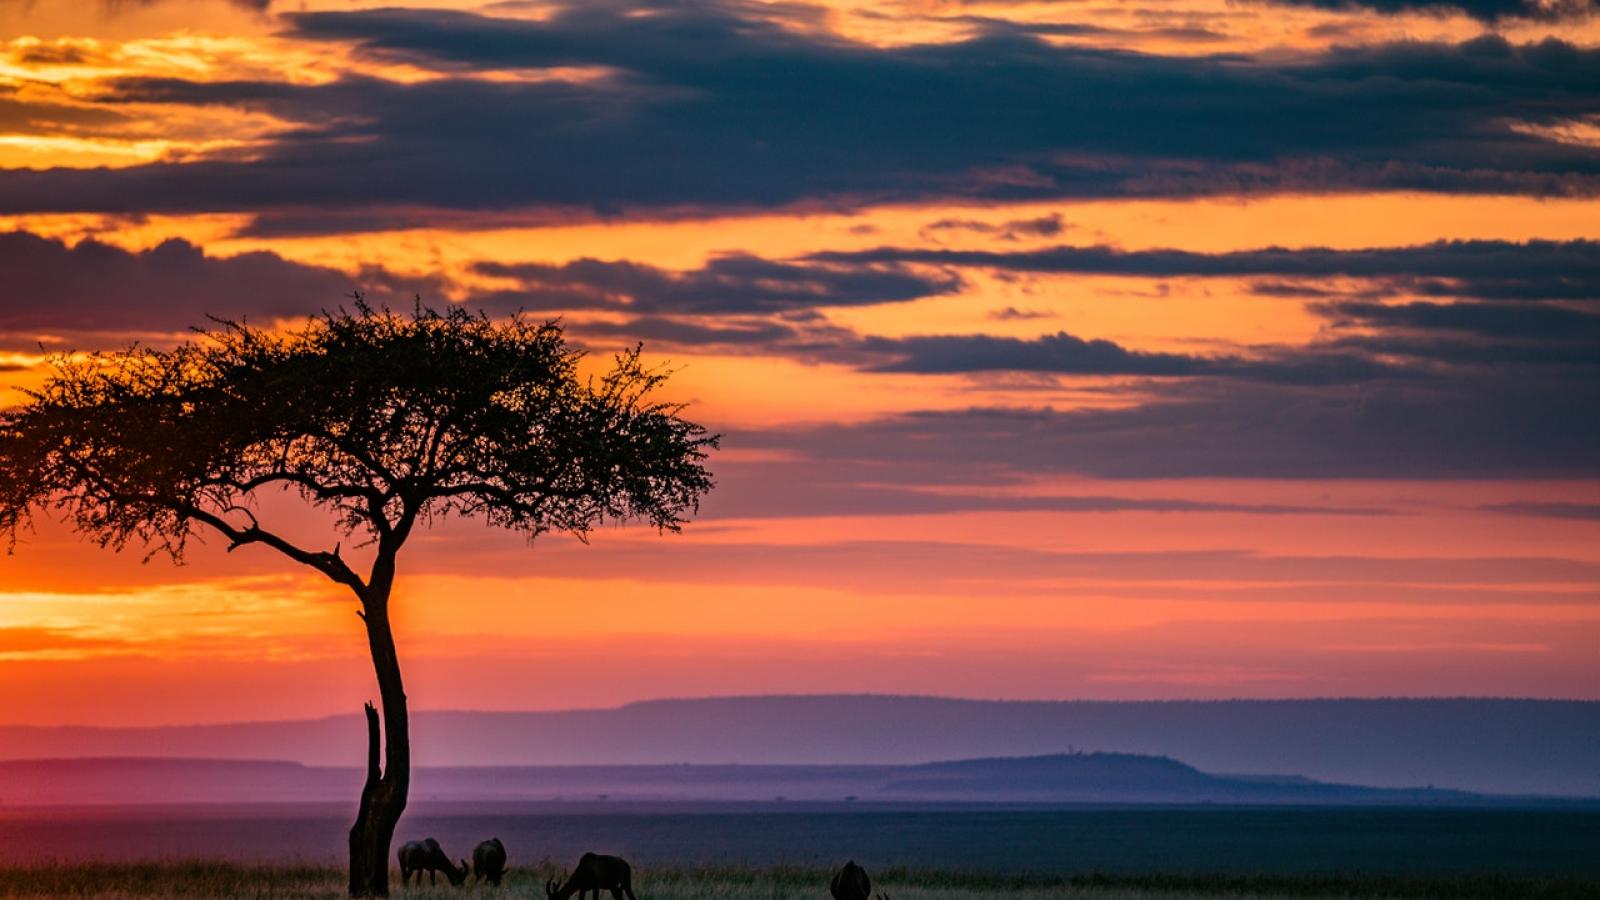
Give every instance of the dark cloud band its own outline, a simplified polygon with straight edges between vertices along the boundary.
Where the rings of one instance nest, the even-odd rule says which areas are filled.
[[[1600,443],[1600,422],[1590,413],[1600,402],[1600,382],[1556,375],[1505,377],[1487,373],[1445,379],[1312,388],[1244,382],[1186,382],[1163,389],[1136,407],[1116,410],[980,409],[912,413],[871,422],[747,435],[735,441],[802,454],[821,461],[891,464],[946,470],[955,482],[979,473],[1006,474],[1070,473],[1112,478],[1422,478],[1597,477],[1600,469],[1594,450]]]
[[[740,4],[640,3],[567,4],[536,21],[439,10],[374,10],[294,14],[284,18],[292,35],[431,70],[442,76],[413,84],[352,75],[326,85],[136,79],[109,85],[103,107],[132,103],[230,107],[271,114],[293,127],[249,162],[213,159],[96,170],[0,171],[0,211],[258,212],[277,234],[317,219],[307,211],[336,209],[350,221],[383,221],[386,208],[493,212],[573,209],[604,217],[824,202],[839,204],[967,199],[1228,195],[1283,191],[1397,190],[1590,196],[1600,193],[1600,149],[1551,137],[1560,127],[1600,113],[1600,51],[1552,41],[1516,46],[1494,36],[1459,44],[1396,43],[1284,58],[1163,56],[1055,45],[1037,36],[996,26],[959,42],[880,48],[788,27]],[[487,79],[483,75],[574,70],[590,73],[583,78]]]
[[[1313,280],[1340,277],[1383,280],[1400,289],[1417,294],[1499,300],[1600,301],[1600,242],[1586,240],[1521,242],[1478,240],[1439,242],[1415,246],[1346,250],[1322,248],[1269,248],[1212,254],[1175,250],[1125,251],[1105,246],[1063,246],[1012,252],[887,247],[861,251],[814,254],[813,260],[838,264],[920,264],[1046,274],[1087,274],[1155,278],[1184,277],[1252,277]],[[1267,292],[1319,294],[1326,290],[1315,284],[1303,287],[1282,281],[1266,286]]]
[[[1491,23],[1519,19],[1547,21],[1582,18],[1595,14],[1596,7],[1593,0],[1257,0],[1269,4],[1354,12],[1374,12],[1382,14],[1425,13],[1437,15],[1456,14]]]
[[[305,315],[336,306],[358,286],[372,292],[375,297],[410,297],[414,291],[438,296],[441,283],[424,279],[403,279],[373,267],[354,278],[336,270],[294,262],[265,251],[226,257],[211,256],[187,241],[173,239],[137,253],[89,239],[72,246],[27,232],[0,232],[0,270],[6,273],[0,288],[0,334],[17,335],[24,346],[34,343],[40,333],[99,337],[90,343],[122,342],[139,333],[177,332],[204,322],[207,315],[270,317]]]

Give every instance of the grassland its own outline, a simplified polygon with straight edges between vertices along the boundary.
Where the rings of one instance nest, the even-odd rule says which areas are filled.
[[[966,873],[889,869],[875,874],[876,887],[894,900],[960,900],[991,897],[1012,900],[1161,900],[1314,898],[1424,900],[1592,900],[1600,895],[1600,878],[1511,879],[1485,876],[1416,878],[1344,876],[1290,877],[1088,875],[1067,877],[1005,877]],[[135,898],[254,898],[258,900],[337,900],[344,896],[343,872],[330,866],[252,865],[200,862],[131,864],[100,863],[0,867],[0,898],[79,898],[83,900],[131,900]],[[672,867],[640,872],[635,886],[642,900],[827,900],[827,871],[808,867]],[[420,900],[472,900],[543,897],[543,880],[556,874],[553,863],[511,872],[502,888],[471,884],[451,889],[442,878],[437,886],[394,886],[395,896]]]

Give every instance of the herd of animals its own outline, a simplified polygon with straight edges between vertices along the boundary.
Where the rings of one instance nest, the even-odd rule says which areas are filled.
[[[403,883],[408,885],[414,874],[420,886],[423,872],[428,874],[430,884],[436,884],[436,873],[443,872],[451,886],[463,885],[469,873],[477,881],[499,886],[506,871],[507,855],[503,844],[497,837],[481,842],[473,851],[471,865],[464,859],[455,864],[433,837],[419,841],[409,841],[399,848],[398,857]],[[601,890],[610,892],[614,900],[637,900],[632,888],[632,869],[626,861],[616,856],[586,853],[562,884],[550,879],[545,886],[548,900],[568,900],[576,894],[580,900],[599,900]],[[851,859],[832,875],[829,886],[833,900],[872,900],[871,882],[864,869]],[[879,894],[876,900],[890,900],[886,894]]]

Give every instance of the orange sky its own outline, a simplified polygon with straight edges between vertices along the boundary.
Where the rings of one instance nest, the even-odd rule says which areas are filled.
[[[560,173],[532,168],[505,203],[473,194],[465,144],[440,153],[437,192],[407,166],[456,134],[400,147],[379,94],[405,85],[492,92],[514,111],[524,92],[570,91],[614,115],[720,87],[719,72],[759,66],[732,49],[705,83],[665,84],[688,64],[585,57],[576,24],[533,64],[499,57],[499,27],[533,46],[570,11],[558,4],[405,3],[470,36],[423,51],[361,43],[368,20],[286,19],[287,11],[371,11],[373,3],[177,1],[118,3],[0,2],[0,237],[0,384],[9,403],[42,377],[42,352],[177,340],[204,312],[288,320],[339,300],[335,286],[564,316],[576,339],[600,352],[638,339],[678,369],[670,390],[726,442],[710,464],[721,485],[683,536],[603,530],[589,546],[450,525],[413,541],[395,602],[413,703],[422,708],[535,709],[684,695],[840,691],[1032,698],[1498,695],[1600,699],[1600,447],[1594,443],[1600,147],[1592,98],[1553,84],[1565,72],[1598,72],[1595,17],[1545,21],[1213,1],[1130,8],[1114,3],[707,4],[795,59],[914,65],[980,37],[998,66],[1015,50],[1175,73],[1153,100],[1129,86],[1126,102],[1147,117],[1202,64],[1288,110],[1280,82],[1320,72],[1317,91],[1384,81],[1391,56],[1502,58],[1480,35],[1572,56],[1558,66],[1529,49],[1471,77],[1510,99],[1459,135],[1413,137],[1374,108],[1371,139],[1323,135],[1287,119],[1272,153],[1195,134],[1174,145],[1110,108],[1051,138],[1048,121],[979,118],[995,130],[880,163],[867,142],[814,173],[760,183],[743,167],[740,120],[729,117],[725,180],[670,157],[678,133],[594,152],[618,163],[615,198],[570,201]],[[374,691],[352,600],[266,551],[203,549],[184,568],[106,551],[47,523],[0,562],[0,723],[154,723],[310,716],[352,711]],[[1368,306],[1423,313],[1470,305],[1497,324],[1397,325]],[[394,197],[357,195],[360,167],[393,168]],[[269,178],[285,170],[327,191],[281,202]],[[1481,184],[1509,147],[1527,156],[1491,190]],[[548,144],[590,139],[549,112]],[[670,56],[646,30],[629,52]],[[1531,173],[1572,187],[1520,190]],[[167,272],[216,293],[172,291]],[[746,275],[742,259],[794,267]],[[1105,186],[1052,168],[1107,172]],[[1060,247],[1098,255],[1039,262]]]

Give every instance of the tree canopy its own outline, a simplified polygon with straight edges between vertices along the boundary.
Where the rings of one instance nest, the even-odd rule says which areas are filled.
[[[340,533],[392,555],[418,522],[446,516],[472,517],[534,537],[550,530],[583,536],[601,522],[632,520],[675,531],[713,483],[703,464],[718,438],[680,416],[680,406],[654,399],[665,374],[644,366],[637,348],[619,355],[608,372],[584,379],[577,371],[581,353],[567,344],[560,323],[496,318],[455,308],[399,314],[357,302],[353,309],[328,313],[285,332],[225,320],[172,350],[147,347],[54,360],[52,377],[21,406],[0,413],[0,530],[13,540],[36,509],[53,508],[80,531],[117,550],[134,540],[180,560],[192,536],[208,528],[235,546],[264,544],[360,592],[385,573],[359,574],[334,548],[301,548],[257,520],[259,501],[267,492],[289,490],[330,513]]]

